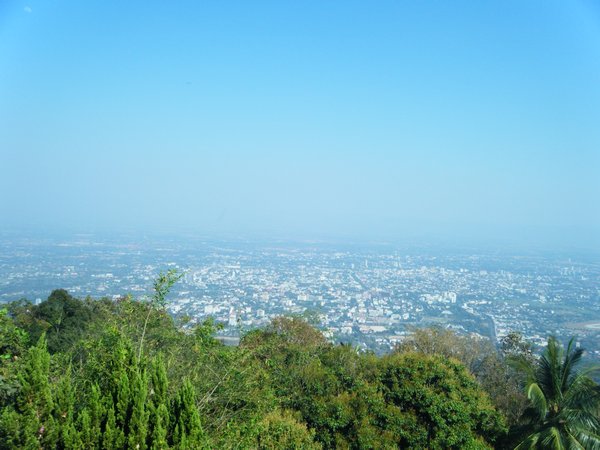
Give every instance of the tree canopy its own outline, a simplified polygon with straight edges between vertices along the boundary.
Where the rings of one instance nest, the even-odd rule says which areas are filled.
[[[211,319],[183,328],[165,311],[168,289],[178,274],[167,274],[156,283],[152,301],[137,301],[127,295],[117,300],[76,299],[63,290],[53,291],[46,302],[36,306],[24,300],[0,311],[0,449],[89,449],[192,449],[203,448],[316,449],[417,448],[446,449],[508,448],[509,442],[521,443],[521,448],[569,448],[570,436],[585,448],[594,448],[598,408],[598,387],[585,373],[575,370],[583,353],[571,345],[564,351],[553,337],[539,361],[516,338],[505,354],[484,341],[437,329],[419,330],[392,354],[381,356],[329,342],[319,330],[300,317],[277,317],[266,327],[245,333],[238,347],[224,346],[214,337],[220,326]],[[510,396],[521,381],[526,384],[530,406],[521,417],[522,405],[501,400],[502,389]],[[522,376],[506,364],[509,358],[521,361]],[[553,446],[556,432],[566,447]]]

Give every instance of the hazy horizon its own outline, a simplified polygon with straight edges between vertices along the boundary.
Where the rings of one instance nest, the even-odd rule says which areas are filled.
[[[310,239],[330,236],[361,240],[436,239],[443,241],[511,242],[515,244],[600,249],[600,6],[591,2],[413,3],[309,2],[294,5],[276,2],[86,3],[29,1],[0,4],[0,208],[3,230],[115,231],[256,235]]]

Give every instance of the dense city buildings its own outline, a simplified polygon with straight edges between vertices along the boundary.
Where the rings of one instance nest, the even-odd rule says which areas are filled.
[[[210,316],[224,324],[223,337],[233,341],[245,330],[263,325],[278,315],[305,314],[317,322],[331,339],[382,352],[390,349],[416,327],[438,325],[466,333],[475,333],[497,341],[511,331],[521,332],[532,342],[543,344],[550,333],[564,339],[573,335],[596,358],[600,359],[600,263],[590,256],[529,253],[523,254],[467,250],[434,250],[430,246],[421,248],[378,244],[370,246],[318,243],[269,243],[237,241],[220,242],[195,239],[140,238],[123,236],[104,238],[85,234],[70,238],[36,239],[4,234],[0,241],[0,303],[26,298],[34,302],[43,301],[54,288],[66,288],[73,296],[118,298],[126,294],[142,300],[151,294],[152,281],[160,271],[174,268],[184,274],[169,296],[169,311],[192,325]]]

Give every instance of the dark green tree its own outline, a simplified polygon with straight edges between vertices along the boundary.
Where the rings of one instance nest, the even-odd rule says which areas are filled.
[[[381,360],[379,376],[386,402],[391,406],[388,426],[395,428],[400,448],[438,448],[442,449],[487,448],[506,431],[503,418],[493,407],[488,397],[468,373],[463,366],[454,361],[435,355],[431,356],[415,353],[386,356]]]
[[[31,310],[34,320],[31,327],[28,331],[34,341],[43,333],[46,333],[49,353],[62,352],[69,350],[84,334],[88,326],[91,319],[91,313],[88,307],[81,301],[73,297],[65,289],[59,289],[53,291],[46,301],[37,306],[32,306]]]
[[[415,329],[410,337],[404,341],[396,348],[396,352],[417,352],[430,355],[438,355],[459,360],[476,379],[483,389],[487,392],[496,408],[504,414],[509,425],[517,423],[526,406],[526,398],[522,392],[520,378],[517,373],[508,362],[507,357],[526,350],[526,343],[516,334],[511,334],[503,342],[502,349],[499,353],[489,339],[478,336],[460,335],[451,330],[433,327],[429,328]]]

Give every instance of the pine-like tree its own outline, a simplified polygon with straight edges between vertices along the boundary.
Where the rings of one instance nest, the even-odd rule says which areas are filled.
[[[122,372],[117,389],[115,414],[117,426],[126,434],[127,434],[129,426],[129,421],[131,413],[130,401],[131,397],[131,392],[129,378],[126,372]]]
[[[205,446],[204,434],[196,401],[194,389],[190,381],[187,378],[178,392],[176,397],[172,403],[172,419],[171,423],[174,425],[173,438],[172,444],[177,448],[183,449],[192,448],[201,448]]]
[[[106,423],[102,437],[101,448],[107,450],[113,450],[122,449],[125,445],[125,436],[123,430],[117,426],[115,411],[112,402],[112,398],[110,398],[108,402]]]
[[[102,400],[100,390],[97,384],[93,384],[91,390],[88,402],[88,406],[90,418],[90,429],[89,448],[99,448],[102,422],[105,414],[105,409]]]
[[[153,422],[153,430],[151,438],[152,442],[151,447],[152,450],[164,450],[168,448],[167,434],[169,418],[169,412],[165,404],[160,404],[156,409],[155,407]]]
[[[53,416],[54,406],[52,391],[49,380],[49,374],[50,356],[48,352],[45,336],[42,334],[36,346],[30,348],[27,354],[27,360],[22,372],[19,376],[21,387],[17,400],[17,409],[21,416],[21,430],[24,441],[24,447],[35,448],[33,447],[56,448],[59,430]]]
[[[75,420],[74,416],[75,408],[75,393],[72,385],[70,375],[71,369],[69,366],[58,382],[54,395],[54,415],[56,422],[59,427],[59,433],[58,446],[61,448],[70,449],[79,444],[79,434],[75,426]]]
[[[146,448],[146,440],[148,428],[148,413],[145,406],[148,392],[148,384],[146,372],[139,368],[133,372],[131,388],[131,415],[129,423],[128,438],[128,444],[130,449],[143,450]]]

